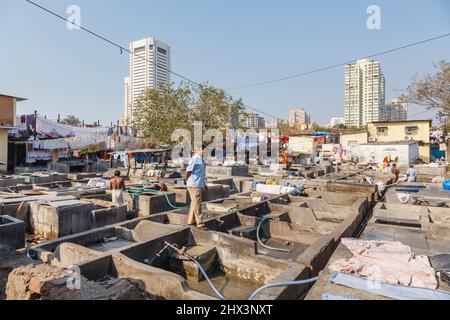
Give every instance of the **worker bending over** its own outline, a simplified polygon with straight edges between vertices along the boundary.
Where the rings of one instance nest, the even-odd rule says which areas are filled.
[[[201,205],[202,201],[202,191],[207,189],[205,181],[205,164],[203,159],[205,148],[203,144],[196,152],[192,157],[189,162],[186,172],[185,178],[187,182],[188,191],[190,196],[190,200],[191,200],[189,213],[188,222],[189,225],[196,225],[199,229],[204,230],[208,230],[205,226],[203,221],[203,217]]]

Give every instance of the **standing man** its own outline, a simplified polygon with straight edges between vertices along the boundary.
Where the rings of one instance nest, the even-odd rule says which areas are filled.
[[[118,207],[122,206],[124,203],[124,199],[123,192],[125,188],[125,182],[123,178],[121,176],[121,172],[118,170],[116,170],[114,176],[110,181],[110,188],[112,191],[112,202]]]
[[[417,177],[417,173],[416,169],[415,169],[413,164],[412,163],[409,167],[409,169],[407,171],[408,182],[416,182]]]
[[[202,200],[202,191],[207,189],[205,181],[205,165],[203,159],[205,148],[203,144],[196,152],[190,160],[186,172],[185,178],[187,182],[188,191],[190,196],[190,200],[191,200],[189,213],[188,222],[189,225],[196,225],[199,229],[207,231],[207,229],[204,224],[202,210],[201,206]]]

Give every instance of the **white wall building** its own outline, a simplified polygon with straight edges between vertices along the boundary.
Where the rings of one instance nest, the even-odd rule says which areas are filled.
[[[379,61],[375,61],[366,59],[358,60],[356,64],[348,64],[345,68],[345,125],[360,127],[366,125],[367,123],[381,120],[381,114],[385,101],[385,79],[381,69]]]
[[[408,109],[408,105],[407,102],[405,102],[399,99],[392,99],[390,103],[386,103],[382,108],[381,117],[381,121],[403,121],[407,120]]]
[[[145,38],[145,39],[134,41],[130,43],[130,51],[135,54],[130,54],[129,72],[129,76],[124,79],[124,104],[124,119],[128,118],[131,119],[133,110],[133,106],[136,101],[147,88],[156,89],[162,85],[169,85],[171,80],[170,74],[171,64],[171,50],[169,45],[163,42],[153,38]]]
[[[399,165],[407,165],[415,162],[419,157],[419,141],[399,141],[397,142],[380,142],[376,143],[360,144],[358,151],[361,163],[379,163],[383,162],[384,158],[387,157],[395,161]]]
[[[299,126],[307,125],[311,123],[311,117],[310,113],[308,113],[302,108],[298,108],[300,109],[295,109],[290,111],[289,116],[289,126],[294,127],[301,125]]]

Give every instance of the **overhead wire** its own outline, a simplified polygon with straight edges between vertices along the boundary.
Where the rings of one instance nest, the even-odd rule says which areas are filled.
[[[354,63],[361,59],[368,59],[381,56],[390,53],[429,42],[450,36],[450,33],[446,33],[441,35],[415,42],[407,44],[402,46],[376,53],[368,55],[359,59],[355,59],[344,62],[322,67],[305,72],[295,74],[291,75],[268,80],[235,87],[227,88],[228,91],[233,90],[255,87],[277,82],[284,81],[289,79],[302,77],[308,75],[332,69]]]
[[[71,24],[77,28],[84,31],[101,40],[102,40],[119,49],[121,53],[126,52],[147,62],[153,64],[153,65],[182,79],[199,87],[203,85],[199,83],[170,69],[151,61],[143,56],[136,53],[107,38],[70,20],[51,10],[33,1],[29,0],[24,0],[28,3],[66,22]],[[257,108],[244,104],[242,105],[246,108],[255,111],[275,119],[280,119],[276,116],[272,115]]]
[[[144,57],[93,31],[75,23],[51,10],[46,8],[31,0],[24,0],[28,3],[60,19],[65,21],[86,32],[120,49],[121,53],[126,52],[143,60],[153,64],[158,67],[184,80],[197,86],[201,86],[201,84],[189,78],[163,66],[149,60]],[[356,62],[359,59],[354,59],[348,61],[327,66],[300,73],[278,78],[230,88],[224,90],[226,94],[227,91],[253,87],[300,77],[332,69]],[[411,43],[398,47],[371,54],[361,58],[362,59],[367,59],[383,55],[433,41],[450,36],[449,32],[444,34]],[[278,117],[251,106],[243,104],[244,107],[262,114],[274,119],[281,119]]]

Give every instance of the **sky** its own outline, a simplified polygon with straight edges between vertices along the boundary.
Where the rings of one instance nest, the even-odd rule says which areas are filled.
[[[81,25],[127,48],[130,41],[152,36],[169,44],[172,51],[172,70],[198,82],[207,82],[225,89],[291,75],[360,58],[372,54],[450,32],[450,0],[411,0],[383,1],[379,0],[313,1],[287,0],[279,1],[257,0],[33,0],[39,4],[66,17],[69,5],[77,5],[81,10]],[[123,79],[128,73],[129,56],[118,49],[80,30],[69,30],[64,22],[21,0],[0,0],[0,93],[20,96],[30,99],[18,105],[18,113],[31,113],[35,110],[51,119],[72,114],[89,123],[99,120],[104,125],[117,121],[123,114]],[[344,116],[344,66],[338,68],[257,87],[238,89],[228,91],[235,98],[242,98],[244,103],[277,117],[287,119],[290,109],[302,107],[311,113],[313,121],[323,124],[329,123],[330,117]],[[450,36],[435,41],[378,57],[386,80],[386,100],[403,94],[414,74],[421,76],[434,71],[433,63],[443,59],[450,60]],[[367,26],[369,5],[378,5],[381,15],[381,29],[369,30]],[[412,105],[409,111],[410,116],[424,111],[424,107]],[[432,118],[433,114],[428,112],[412,118]],[[177,83],[180,79],[172,75],[172,80]]]

